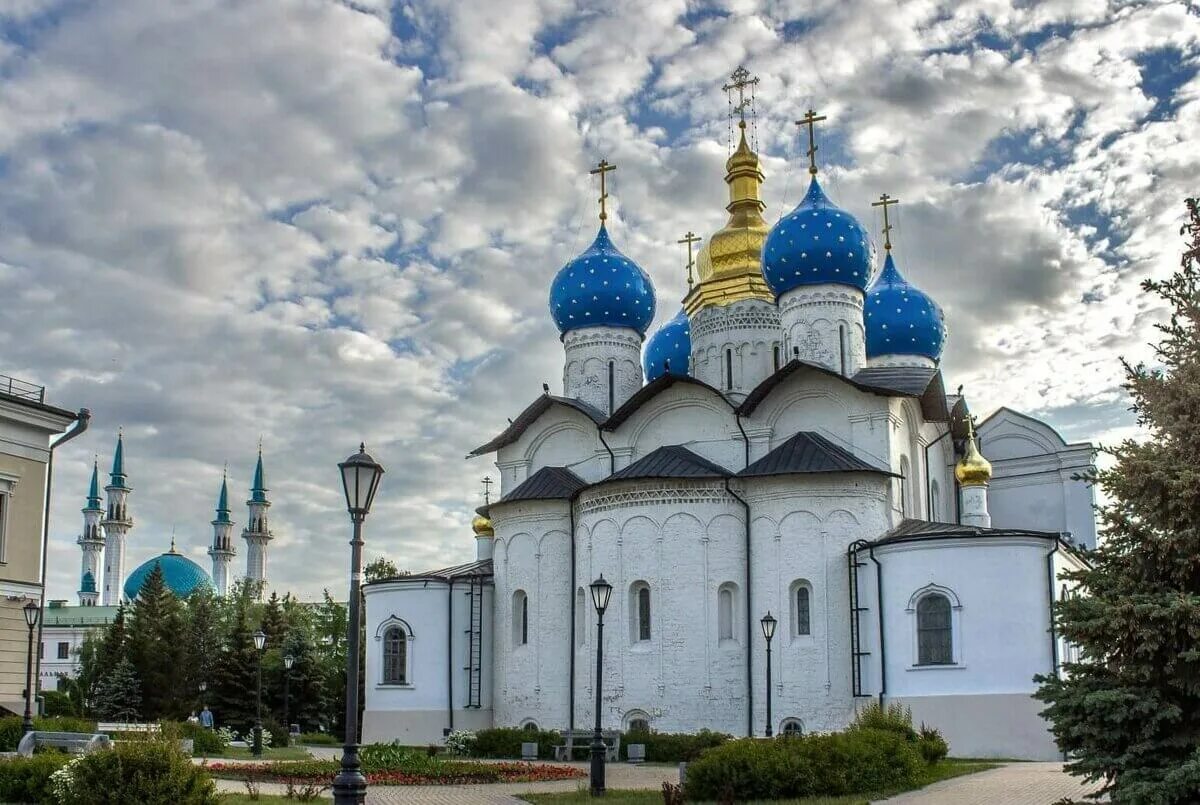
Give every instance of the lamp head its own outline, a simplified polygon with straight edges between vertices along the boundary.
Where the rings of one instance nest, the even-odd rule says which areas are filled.
[[[294,662],[294,657],[290,654],[284,656],[283,661],[286,670],[290,670],[293,666]]]
[[[760,621],[760,623],[764,637],[768,642],[772,640],[777,626],[777,620],[768,612]]]
[[[37,625],[40,613],[40,609],[38,604],[31,600],[23,607],[23,611],[27,625],[31,629]]]
[[[265,648],[267,636],[260,628],[253,635],[254,644],[257,650],[261,651]]]
[[[598,615],[602,616],[607,608],[611,597],[612,587],[604,578],[602,573],[596,580],[589,585],[592,597],[593,603]]]
[[[369,454],[365,453],[365,445],[360,443],[359,452],[351,456],[338,465],[341,473],[348,510],[354,517],[365,517],[369,512],[384,469]]]

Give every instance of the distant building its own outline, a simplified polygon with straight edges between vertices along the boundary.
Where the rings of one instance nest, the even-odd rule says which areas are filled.
[[[42,659],[39,686],[41,690],[59,690],[62,678],[76,676],[79,668],[79,651],[88,635],[96,635],[111,623],[118,610],[117,606],[68,606],[65,600],[53,600],[48,602],[45,612],[45,621],[40,650]]]

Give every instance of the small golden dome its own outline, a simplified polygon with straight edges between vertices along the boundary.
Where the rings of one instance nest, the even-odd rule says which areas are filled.
[[[964,486],[971,486],[986,485],[992,478],[992,465],[979,453],[973,428],[969,434],[965,454],[955,468],[955,475],[959,483]]]
[[[477,537],[494,537],[494,532],[491,520],[483,515],[477,515],[472,522],[472,528]]]

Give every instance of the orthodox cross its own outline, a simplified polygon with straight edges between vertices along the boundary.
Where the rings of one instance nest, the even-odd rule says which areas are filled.
[[[601,210],[600,215],[600,219],[603,223],[607,218],[606,209],[606,200],[608,196],[606,189],[606,173],[615,170],[617,166],[608,163],[606,159],[602,159],[598,164],[598,166],[590,171],[591,175],[599,175],[600,179],[600,190],[601,194],[599,200]]]
[[[490,504],[490,486],[494,483],[490,476],[486,476],[482,479],[484,502],[485,506]]]
[[[817,151],[817,147],[815,143],[815,123],[826,120],[826,116],[819,116],[810,108],[803,118],[794,122],[799,126],[804,125],[808,126],[808,133],[809,147],[807,153],[810,160],[809,174],[815,176],[817,172],[815,157]]]
[[[885,239],[885,250],[890,251],[892,247],[890,239],[890,232],[892,228],[889,221],[888,208],[891,205],[898,204],[900,200],[890,197],[888,194],[884,193],[880,195],[880,200],[872,203],[872,207],[882,207],[884,221],[883,232]]]
[[[746,88],[752,88],[760,82],[758,77],[751,78],[748,70],[743,66],[739,66],[731,75],[731,83],[723,85],[722,89],[731,95],[734,90],[738,91],[739,102],[731,107],[731,111],[739,115],[742,127],[744,127],[746,117],[745,110],[753,105],[753,96],[746,98]]]
[[[688,280],[689,288],[693,283],[692,269],[694,265],[693,256],[692,245],[701,241],[702,239],[689,230],[684,237],[676,242],[681,244],[686,243],[688,251],[688,260],[687,264]]]

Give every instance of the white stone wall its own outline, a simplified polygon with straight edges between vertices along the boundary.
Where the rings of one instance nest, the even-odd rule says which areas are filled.
[[[495,663],[492,682],[496,691],[495,722],[498,726],[518,726],[532,720],[543,728],[561,728],[567,724],[569,703],[570,555],[570,510],[567,501],[531,501],[494,505],[490,512],[495,532],[493,555],[495,602],[493,640]],[[514,609],[514,597],[520,592],[528,598],[528,641],[522,644],[519,638],[519,609]]]
[[[366,668],[363,737],[364,743],[397,741],[414,746],[441,742],[448,727],[474,729],[492,726],[492,689],[493,591],[490,585],[483,587],[483,634],[480,708],[467,708],[469,694],[468,679],[470,610],[469,583],[457,580],[452,588],[444,581],[413,578],[364,585],[366,645]],[[404,685],[383,684],[383,633],[392,624],[400,625],[408,636],[407,681]]]
[[[761,300],[743,300],[727,305],[705,307],[690,317],[690,333],[692,346],[690,375],[724,392],[732,399],[739,402],[754,388],[788,360],[782,349],[783,337],[777,305]]]
[[[595,482],[610,474],[610,457],[599,438],[596,423],[583,413],[566,405],[553,405],[540,417],[514,442],[501,448],[497,453],[496,465],[500,472],[500,496],[505,495],[542,467],[549,466],[566,466],[586,481]]]
[[[743,442],[729,403],[719,394],[695,385],[675,384],[656,395],[614,431],[604,436],[616,457],[616,469],[620,469],[665,445],[681,445],[727,469],[736,470],[745,466]]]
[[[787,359],[797,357],[808,362],[817,363],[850,377],[866,365],[864,320],[863,315],[864,292],[850,286],[831,284],[801,286],[783,294],[778,301]]]
[[[565,354],[563,382],[564,396],[578,399],[609,415],[642,386],[643,380],[641,357],[642,336],[635,329],[623,327],[597,326],[571,330],[562,336]],[[612,381],[610,390],[610,364]]]

